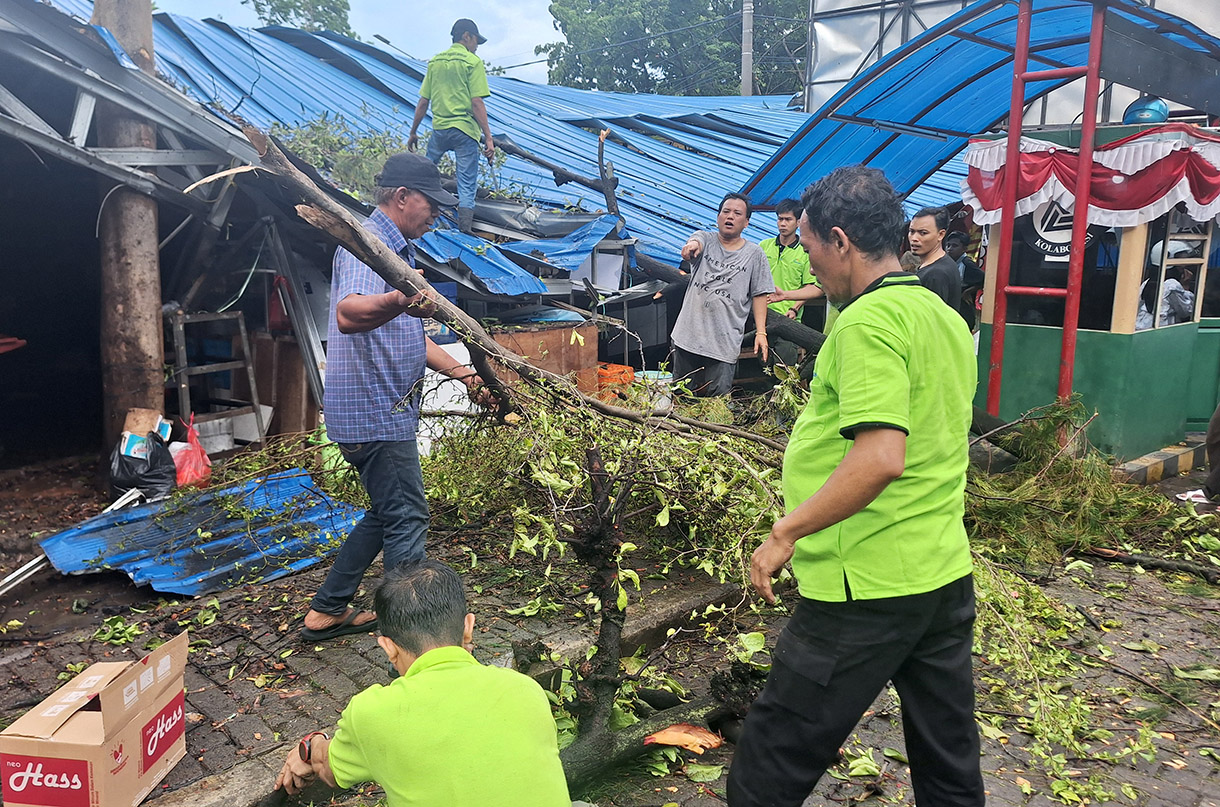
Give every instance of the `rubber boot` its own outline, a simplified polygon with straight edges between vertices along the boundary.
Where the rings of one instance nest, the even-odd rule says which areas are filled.
[[[472,234],[474,210],[467,208],[457,208],[458,218],[458,223],[460,231],[467,234]]]

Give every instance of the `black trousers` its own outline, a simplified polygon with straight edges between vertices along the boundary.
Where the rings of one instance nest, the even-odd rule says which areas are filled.
[[[937,590],[920,595],[833,603],[802,599],[777,643],[767,684],[748,714],[727,782],[730,807],[798,807],[805,801],[859,720],[889,680],[900,694],[903,725],[916,802],[927,807],[981,807],[985,802],[979,755],[979,734],[975,718],[971,650],[975,610],[972,577],[968,575]]]

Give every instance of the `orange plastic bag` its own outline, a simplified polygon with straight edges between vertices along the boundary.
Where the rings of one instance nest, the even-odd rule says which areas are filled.
[[[179,488],[192,486],[201,488],[209,485],[211,473],[211,461],[199,440],[198,430],[193,426],[193,412],[189,423],[185,423],[187,430],[187,448],[175,453],[174,458],[177,484]]]

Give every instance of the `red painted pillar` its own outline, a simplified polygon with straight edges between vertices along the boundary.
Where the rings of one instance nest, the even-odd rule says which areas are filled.
[[[1063,336],[1058,381],[1058,398],[1064,401],[1071,396],[1072,392],[1083,271],[1084,245],[1087,232],[1098,96],[1100,92],[1100,79],[1099,70],[1104,27],[1105,4],[1100,2],[1094,2],[1090,36],[1079,153],[1078,174],[1076,182],[1072,237],[1064,315]]]
[[[1009,284],[1019,173],[1020,142],[1024,109],[1024,75],[1027,71],[1032,11],[1032,0],[1020,0],[1018,11],[1008,132],[999,243],[995,248],[999,249],[995,286],[986,411],[998,417],[1000,401],[1004,346],[1008,302],[1006,290]]]

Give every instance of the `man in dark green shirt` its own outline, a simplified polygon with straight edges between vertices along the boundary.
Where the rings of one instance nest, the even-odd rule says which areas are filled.
[[[912,274],[901,272],[895,248],[904,222],[899,198],[881,172],[859,166],[840,168],[809,188],[802,199],[801,239],[822,289],[842,311],[816,362],[809,402],[794,426],[783,461],[782,484],[787,511],[752,557],[751,583],[768,602],[774,602],[770,579],[790,560],[800,590],[795,609],[777,643],[767,684],[748,714],[730,774],[728,794],[731,807],[802,805],[860,718],[889,680],[901,696],[904,732],[917,804],[941,807],[983,807],[971,658],[974,610],[970,552],[963,520],[969,430],[976,377],[972,338],[962,319]]]

